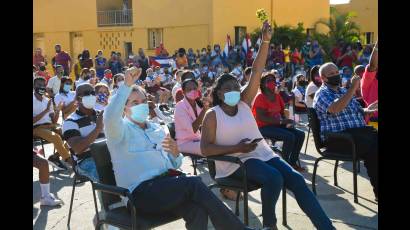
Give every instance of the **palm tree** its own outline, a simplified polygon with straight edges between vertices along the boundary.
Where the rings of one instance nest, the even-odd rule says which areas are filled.
[[[356,12],[339,13],[334,7],[330,7],[330,19],[322,19],[318,20],[315,24],[315,31],[317,31],[318,25],[322,25],[326,26],[329,30],[328,34],[327,34],[333,44],[338,40],[341,39],[347,42],[354,42],[360,39],[360,28],[358,24],[351,20],[357,16]]]

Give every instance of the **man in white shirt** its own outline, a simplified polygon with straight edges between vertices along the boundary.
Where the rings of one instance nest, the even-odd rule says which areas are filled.
[[[48,95],[52,98],[59,93],[61,84],[61,78],[62,78],[64,74],[64,70],[63,66],[59,65],[57,65],[56,68],[56,76],[55,76],[50,79],[49,80],[47,86],[47,91]]]
[[[71,90],[72,88],[72,81],[70,78],[66,77],[62,77],[61,82],[62,85],[59,93],[55,96],[54,101],[56,105],[60,104],[61,102],[63,103],[62,108],[63,116],[63,120],[64,120],[72,113],[76,110],[75,96],[75,92]]]
[[[321,79],[319,75],[319,65],[315,65],[310,71],[310,82],[307,87],[306,89],[305,98],[305,103],[308,109],[313,107],[313,101],[316,91],[318,90],[322,83]]]
[[[33,136],[41,138],[53,144],[55,147],[58,153],[63,159],[66,162],[71,164],[71,161],[68,144],[64,143],[60,135],[61,131],[56,129],[56,125],[58,118],[58,116],[62,106],[61,102],[56,109],[52,105],[51,100],[44,96],[46,91],[45,82],[45,78],[39,77],[34,80],[33,107]],[[66,167],[59,161],[58,156],[53,155],[48,159],[57,166],[61,168],[66,169]]]

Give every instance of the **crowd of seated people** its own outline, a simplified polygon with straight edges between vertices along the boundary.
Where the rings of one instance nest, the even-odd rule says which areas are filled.
[[[207,187],[198,176],[189,176],[179,170],[185,153],[206,157],[220,155],[229,155],[239,157],[247,169],[247,180],[261,185],[261,195],[263,226],[267,229],[277,229],[275,206],[284,184],[294,195],[298,203],[317,229],[334,229],[332,222],[306,184],[303,174],[306,169],[298,164],[300,151],[305,140],[305,133],[296,127],[288,109],[295,104],[295,110],[306,111],[306,107],[315,109],[321,124],[321,138],[326,142],[326,132],[347,132],[353,135],[359,156],[364,160],[377,199],[378,195],[377,165],[378,161],[377,130],[366,126],[370,120],[377,120],[377,43],[369,59],[369,64],[355,68],[352,76],[344,82],[337,66],[331,63],[321,64],[322,49],[314,41],[314,56],[311,50],[312,64],[307,76],[299,71],[295,76],[295,87],[291,88],[292,79],[287,78],[275,69],[265,69],[271,55],[271,26],[265,23],[262,29],[262,40],[252,60],[241,60],[240,55],[226,63],[222,57],[219,45],[205,49],[196,56],[191,49],[186,55],[185,49],[177,51],[176,66],[139,66],[146,58],[141,48],[136,61],[129,61],[127,67],[115,51],[107,62],[100,49],[95,60],[96,70],[82,57],[89,57],[86,51],[76,65],[81,67],[76,81],[68,76],[64,65],[55,65],[55,76],[47,80],[33,65],[33,136],[50,142],[57,151],[46,160],[33,149],[33,166],[40,169],[41,205],[60,205],[61,201],[49,193],[48,162],[68,169],[75,164],[79,172],[94,181],[100,181],[95,164],[90,152],[90,146],[98,139],[106,139],[112,162],[117,185],[128,189],[132,195],[131,204],[140,212],[159,215],[163,212],[171,212],[181,216],[185,220],[187,229],[207,229],[208,216],[216,229],[251,229],[243,224]],[[215,160],[216,168],[216,178],[228,178],[243,179],[243,174],[235,164]],[[283,142],[281,155],[275,152],[264,138]],[[175,140],[171,138],[164,124],[175,122]],[[222,197],[235,200],[236,192],[221,189]],[[344,151],[344,146],[337,143],[327,143],[330,148]],[[336,59],[350,67],[347,58],[351,54],[346,54]],[[162,44],[158,54],[168,55]],[[61,129],[56,125],[61,115]],[[293,68],[288,59],[286,68]],[[359,95],[363,101],[361,105]],[[251,142],[261,138],[258,142]]]

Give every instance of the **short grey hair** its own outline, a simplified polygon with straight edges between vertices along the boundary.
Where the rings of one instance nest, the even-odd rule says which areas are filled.
[[[338,67],[332,62],[327,62],[320,66],[319,70],[319,74],[320,76],[324,76],[324,73],[325,69],[329,68],[329,67],[333,66],[338,69]]]
[[[134,84],[131,87],[131,92],[138,92],[142,93],[147,99],[147,94],[145,89],[138,85]],[[125,104],[128,104],[128,100],[129,102],[128,97]]]

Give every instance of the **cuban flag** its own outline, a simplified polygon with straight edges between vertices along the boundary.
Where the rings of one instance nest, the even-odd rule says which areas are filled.
[[[149,60],[150,66],[155,66],[153,67],[159,66],[161,68],[165,68],[174,67],[175,65],[175,61],[171,58],[173,57],[159,57],[149,56]]]
[[[229,53],[229,47],[231,44],[231,40],[229,35],[227,35],[227,37],[225,45],[223,52],[223,58],[227,58]]]
[[[251,42],[249,34],[247,33],[245,38],[244,39],[242,43],[242,48],[246,55],[248,52],[250,46],[251,48]]]

